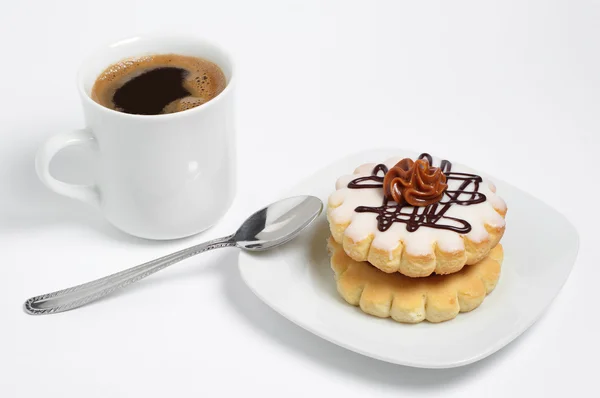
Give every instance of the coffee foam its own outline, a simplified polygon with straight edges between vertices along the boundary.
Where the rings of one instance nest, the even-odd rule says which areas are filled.
[[[172,102],[165,106],[163,113],[171,113],[186,110],[200,105],[215,97],[226,88],[226,79],[221,69],[214,63],[202,58],[172,54],[156,54],[125,59],[110,66],[98,76],[92,89],[91,97],[96,102],[111,109],[116,109],[113,99],[115,92],[128,81],[150,70],[165,67],[174,67],[186,70],[187,74],[182,85],[189,91],[191,95]]]
[[[189,96],[171,102],[165,106],[162,112],[166,114],[169,113],[175,113],[194,108],[206,102],[202,98]]]

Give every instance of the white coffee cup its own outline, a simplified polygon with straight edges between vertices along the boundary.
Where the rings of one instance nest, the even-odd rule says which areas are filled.
[[[151,239],[173,239],[189,236],[207,229],[220,219],[231,205],[235,192],[236,156],[234,118],[234,67],[231,57],[220,47],[200,39],[185,37],[137,37],[117,42],[95,53],[83,63],[78,76],[78,88],[83,106],[86,128],[52,136],[40,149],[36,158],[36,170],[41,181],[52,190],[60,194],[86,202],[100,209],[108,221],[121,230],[135,236]],[[102,106],[91,99],[90,93],[97,76],[110,65],[128,57],[168,53],[201,57],[216,63],[223,71],[227,80],[227,86],[217,97],[198,107],[178,113],[159,115],[135,115],[118,112]],[[49,164],[57,152],[70,145],[91,144],[95,159],[94,185],[74,185],[57,180],[49,173]]]

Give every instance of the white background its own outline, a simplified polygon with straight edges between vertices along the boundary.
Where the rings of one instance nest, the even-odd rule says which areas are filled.
[[[329,396],[333,397],[416,396],[593,396],[597,390],[598,320],[596,282],[600,275],[597,255],[596,204],[598,192],[597,150],[600,146],[600,4],[596,1],[238,1],[57,1],[3,1],[0,12],[0,118],[0,397],[108,397]],[[565,214],[579,229],[581,240],[579,257],[570,278],[548,311],[532,328],[505,349],[480,362],[461,368],[434,371],[401,367],[360,356],[319,339],[282,318],[254,297],[239,278],[234,250],[215,252],[190,259],[103,301],[77,311],[44,317],[27,317],[20,306],[27,297],[96,278],[183,247],[231,232],[248,213],[278,197],[278,192],[339,157],[358,150],[388,145],[399,146],[451,158],[496,176],[538,196]],[[94,47],[120,38],[157,30],[187,32],[220,40],[238,60],[238,95],[239,191],[232,209],[213,230],[183,241],[156,243],[129,237],[113,229],[92,209],[46,190],[36,178],[32,161],[37,147],[52,133],[84,126],[74,81],[79,63]],[[55,173],[70,182],[87,179],[85,150],[68,150],[54,163]]]

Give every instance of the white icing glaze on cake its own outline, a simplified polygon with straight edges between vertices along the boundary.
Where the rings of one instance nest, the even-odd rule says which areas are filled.
[[[377,224],[377,214],[368,212],[362,213],[354,211],[358,206],[380,207],[383,202],[383,188],[369,188],[351,189],[347,187],[350,182],[356,178],[370,176],[377,163],[369,163],[358,167],[353,174],[340,177],[336,183],[336,191],[329,197],[329,204],[333,208],[329,215],[332,221],[337,224],[345,224],[350,223],[344,233],[355,242],[359,242],[373,235],[372,247],[387,251],[391,252],[398,246],[399,242],[403,242],[406,252],[415,255],[427,255],[432,253],[436,242],[439,249],[445,252],[461,251],[465,249],[462,234],[451,230],[421,226],[415,231],[411,232],[407,231],[405,223],[394,222],[386,231],[379,231]],[[466,220],[471,226],[471,231],[464,235],[473,242],[483,242],[489,235],[485,226],[498,227],[504,227],[505,223],[504,219],[498,212],[506,212],[506,203],[495,193],[496,188],[490,181],[484,180],[479,185],[479,192],[486,196],[486,201],[466,206],[460,205],[453,205],[446,211],[445,216]],[[479,174],[475,171],[462,165],[452,164],[451,172],[460,173]],[[456,190],[461,185],[461,181],[448,179],[448,190]],[[402,158],[396,157],[382,162],[390,169]],[[441,159],[433,157],[433,166],[439,167]],[[443,223],[447,225],[453,225],[454,221],[447,219],[443,219]],[[423,211],[423,206],[419,211]]]

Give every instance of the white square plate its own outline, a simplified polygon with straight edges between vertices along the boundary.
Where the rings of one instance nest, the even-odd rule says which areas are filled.
[[[578,234],[570,222],[558,212],[534,197],[498,179],[490,178],[496,185],[498,194],[508,203],[507,228],[503,241],[505,255],[500,280],[495,290],[487,297],[479,308],[469,313],[461,314],[454,320],[439,324],[425,322],[415,325],[408,325],[367,315],[338,296],[326,248],[326,239],[330,235],[326,218],[323,213],[310,228],[294,241],[276,250],[262,253],[241,253],[239,266],[243,279],[256,295],[280,314],[309,331],[331,342],[356,352],[388,362],[415,367],[442,368],[461,366],[477,361],[497,351],[517,337],[535,322],[559,291],[570,273],[578,251]],[[289,195],[312,194],[326,202],[338,177],[350,173],[360,164],[381,161],[393,156],[414,157],[418,154],[401,150],[373,150],[349,156],[323,169],[293,188]]]

